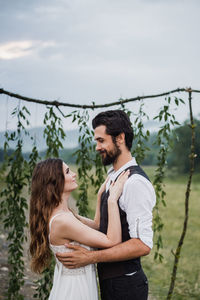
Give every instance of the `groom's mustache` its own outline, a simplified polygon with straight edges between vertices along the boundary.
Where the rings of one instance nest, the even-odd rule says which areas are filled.
[[[100,149],[99,154],[107,153],[107,151],[105,150],[101,150]]]

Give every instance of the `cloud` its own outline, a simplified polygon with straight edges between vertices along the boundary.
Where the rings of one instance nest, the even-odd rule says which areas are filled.
[[[13,41],[5,43],[0,44],[0,59],[3,60],[8,60],[20,58],[25,56],[32,55],[38,51],[42,50],[42,49],[54,46],[56,44],[53,42],[43,42],[37,41],[26,40],[22,41]]]
[[[4,59],[6,60],[18,58],[24,56],[29,55],[32,53],[32,49],[33,43],[30,41],[22,41],[18,42],[10,42],[2,44],[0,44],[0,59]]]

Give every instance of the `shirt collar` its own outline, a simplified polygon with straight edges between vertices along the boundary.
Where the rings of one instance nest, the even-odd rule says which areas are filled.
[[[113,167],[110,168],[107,173],[108,175],[109,177],[110,175],[110,180],[115,181],[115,180],[119,174],[127,168],[131,166],[136,166],[137,164],[136,160],[133,156],[132,159],[132,160],[127,163],[121,167],[121,168],[116,171],[115,171]]]

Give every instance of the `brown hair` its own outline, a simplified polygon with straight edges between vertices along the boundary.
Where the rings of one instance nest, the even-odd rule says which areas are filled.
[[[53,209],[57,207],[61,201],[61,197],[64,187],[63,160],[55,158],[50,158],[45,160],[38,163],[33,171],[31,188],[30,209],[29,221],[30,229],[30,236],[31,238],[29,250],[32,257],[31,262],[31,268],[34,272],[41,273],[49,264],[51,260],[51,252],[49,246],[48,233],[49,235],[49,219],[52,213]]]

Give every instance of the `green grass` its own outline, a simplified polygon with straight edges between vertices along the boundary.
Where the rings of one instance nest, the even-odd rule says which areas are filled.
[[[162,252],[164,259],[162,263],[154,261],[154,255],[155,249],[152,250],[150,255],[142,259],[142,263],[149,280],[150,289],[150,293],[156,300],[166,299],[169,287],[173,265],[174,257],[171,251],[176,249],[182,230],[184,218],[184,210],[185,194],[188,175],[180,175],[168,171],[167,176],[164,182],[166,194],[166,207],[161,206],[160,209],[164,225],[162,236],[164,245]],[[182,250],[177,273],[177,277],[174,291],[173,300],[195,300],[200,299],[200,261],[199,257],[200,243],[200,236],[199,232],[200,224],[200,178],[199,174],[194,174],[189,203],[189,214],[188,227]],[[89,214],[93,218],[96,205],[96,199],[95,190],[91,185],[88,190]],[[144,169],[152,181],[156,167],[145,167]],[[78,198],[78,193],[76,190],[73,197]]]
[[[181,176],[175,177],[170,175],[165,179],[166,202],[168,207],[161,207],[161,216],[164,222],[163,237],[164,247],[162,251],[164,256],[164,260],[162,264],[154,261],[154,253],[155,249],[152,250],[151,254],[143,259],[143,265],[149,279],[151,293],[158,299],[166,299],[167,292],[168,292],[173,265],[174,257],[171,251],[176,249],[183,227],[185,207],[184,208],[186,186],[187,182],[187,176]],[[191,189],[189,204],[189,214],[188,227],[181,253],[181,255],[178,267],[176,283],[174,291],[174,295],[172,299],[181,300],[199,299],[200,289],[200,262],[199,258],[200,242],[200,237],[199,233],[200,223],[199,215],[200,209],[200,194],[199,175],[196,173]]]

